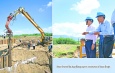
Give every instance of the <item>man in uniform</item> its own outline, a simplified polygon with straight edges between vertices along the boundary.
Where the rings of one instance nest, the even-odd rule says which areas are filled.
[[[96,35],[92,34],[89,34],[85,33],[87,32],[94,31],[95,29],[96,28],[92,26],[93,20],[91,17],[88,17],[84,20],[86,21],[87,29],[85,30],[87,31],[82,33],[84,36],[85,34],[85,41],[86,39],[85,46],[87,58],[96,58]]]

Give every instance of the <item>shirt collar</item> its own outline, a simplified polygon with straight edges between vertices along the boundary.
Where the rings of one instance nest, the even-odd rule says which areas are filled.
[[[106,20],[105,20],[101,23],[99,24],[104,24]]]
[[[86,27],[91,27],[93,25],[91,24],[92,25],[88,26]]]

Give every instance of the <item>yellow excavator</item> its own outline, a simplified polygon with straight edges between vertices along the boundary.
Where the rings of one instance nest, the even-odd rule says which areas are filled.
[[[43,44],[41,45],[48,44],[49,41],[51,41],[51,37],[45,37],[44,31],[43,31],[38,25],[31,17],[28,13],[28,12],[25,11],[23,7],[18,7],[20,8],[15,11],[13,12],[15,13],[9,13],[11,14],[7,17],[7,21],[5,26],[7,30],[7,32],[5,33],[12,34],[12,31],[9,27],[9,25],[11,20],[15,19],[18,14],[23,14],[35,27],[39,30],[41,34],[41,38],[40,42]]]
[[[39,44],[41,44],[42,46],[46,46],[44,45],[45,44],[49,46],[49,44],[51,44],[52,43],[52,37],[46,37],[44,31],[38,25],[24,9],[23,7],[19,7],[19,9],[17,9],[16,11],[14,11],[14,13],[10,13],[10,15],[7,17],[7,20],[5,26],[7,30],[6,33],[8,35],[9,39],[8,39],[8,49],[6,55],[8,55],[8,65],[10,67],[12,66],[12,53],[11,53],[12,48],[14,48],[16,46],[12,47],[11,35],[12,36],[12,34],[13,33],[12,30],[9,28],[9,25],[11,20],[14,20],[18,14],[23,14],[38,29],[38,31],[40,31],[41,34],[41,39]],[[16,47],[17,47],[17,46]]]

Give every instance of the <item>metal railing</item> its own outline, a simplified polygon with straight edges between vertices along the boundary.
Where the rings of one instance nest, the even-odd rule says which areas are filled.
[[[80,58],[82,58],[82,57],[87,55],[85,54],[83,54],[82,51],[82,47],[85,46],[84,44],[80,43]],[[97,52],[96,53],[96,57],[100,56],[99,55],[99,51]],[[115,55],[115,53],[112,53],[112,55]],[[96,45],[97,48],[99,45]]]

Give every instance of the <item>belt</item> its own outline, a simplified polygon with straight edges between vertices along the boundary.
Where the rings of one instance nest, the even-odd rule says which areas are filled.
[[[92,41],[92,39],[85,39],[85,41]]]
[[[113,23],[112,25],[114,28],[115,24],[115,23]]]
[[[111,37],[115,35],[113,35],[103,35],[103,37]]]

